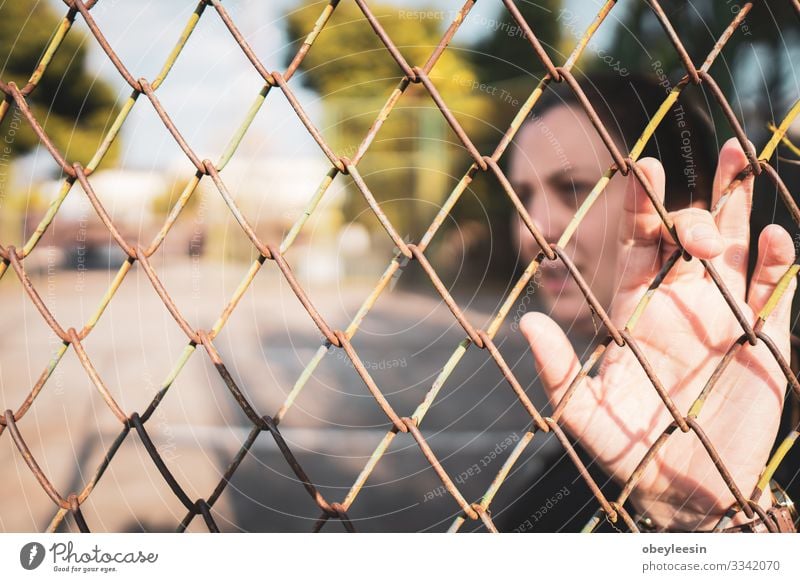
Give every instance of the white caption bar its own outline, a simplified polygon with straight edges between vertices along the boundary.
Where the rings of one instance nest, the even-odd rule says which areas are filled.
[[[254,576],[276,580],[318,579],[353,582],[404,577],[429,581],[435,575],[457,580],[540,579],[553,576],[603,577],[604,572],[620,580],[694,580],[797,580],[800,573],[799,538],[797,534],[630,534],[626,535],[538,534],[322,534],[0,534],[0,562],[4,580],[161,580],[173,577],[228,581]]]

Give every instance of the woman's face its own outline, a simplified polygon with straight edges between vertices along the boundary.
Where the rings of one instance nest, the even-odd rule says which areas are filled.
[[[540,118],[533,118],[524,125],[517,137],[510,163],[510,180],[537,227],[548,242],[557,242],[576,212],[600,177],[611,166],[612,158],[583,110],[575,106],[559,105],[551,108]],[[618,223],[622,209],[626,179],[618,174],[609,184],[580,223],[565,249],[603,307],[608,308],[614,293],[617,251]],[[544,260],[531,282],[545,309],[565,330],[593,334],[595,329],[588,303],[561,261]],[[540,250],[532,235],[516,213],[512,221],[512,229],[523,260],[528,264]]]

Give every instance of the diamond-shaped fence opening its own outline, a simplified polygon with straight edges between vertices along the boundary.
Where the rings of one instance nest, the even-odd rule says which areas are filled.
[[[710,261],[701,261],[742,330],[688,411],[680,409],[632,334],[638,319],[671,269],[691,256],[679,245],[623,328],[614,324],[564,249],[577,227],[615,174],[634,175],[677,242],[674,224],[636,161],[657,127],[690,84],[702,86],[717,103],[749,162],[740,179],[752,175],[769,181],[791,219],[800,225],[800,211],[771,159],[800,110],[800,100],[773,126],[771,139],[759,148],[752,147],[736,112],[709,71],[750,11],[761,8],[752,2],[742,3],[704,61],[692,61],[667,15],[656,0],[646,2],[662,26],[686,72],[637,140],[621,149],[613,139],[572,71],[617,2],[606,2],[563,63],[553,62],[512,0],[502,1],[546,73],[534,87],[493,152],[480,152],[439,91],[431,72],[462,23],[467,22],[475,0],[466,0],[425,62],[408,62],[365,0],[353,0],[403,75],[359,145],[345,155],[338,155],[311,119],[295,89],[294,74],[341,1],[321,5],[319,17],[286,70],[278,71],[259,57],[220,0],[200,0],[158,75],[152,79],[138,78],[114,50],[91,14],[102,1],[66,0],[67,14],[26,86],[0,80],[0,119],[17,106],[65,177],[60,192],[30,238],[20,245],[0,245],[0,274],[18,278],[28,298],[64,346],[23,402],[4,402],[5,413],[0,418],[0,436],[7,434],[56,509],[49,529],[56,530],[68,515],[82,532],[91,529],[81,510],[127,438],[134,432],[161,478],[186,512],[177,529],[183,532],[196,517],[212,531],[219,531],[214,508],[256,442],[269,438],[319,517],[310,529],[318,532],[332,519],[349,531],[358,529],[348,513],[380,463],[392,462],[386,455],[395,438],[415,447],[435,473],[453,504],[451,531],[458,531],[469,520],[493,532],[492,502],[519,459],[539,433],[551,433],[574,464],[597,501],[597,514],[584,528],[590,532],[606,519],[618,530],[641,530],[625,506],[630,494],[666,442],[676,433],[691,433],[704,448],[736,502],[716,526],[721,529],[741,510],[748,518],[760,513],[758,502],[774,472],[796,440],[797,429],[790,432],[767,465],[754,491],[741,491],[697,416],[723,369],[742,346],[764,344],[781,369],[795,397],[800,397],[800,384],[780,350],[763,329],[766,321],[800,267],[792,265],[755,321],[749,321]],[[546,242],[499,163],[516,133],[551,84],[564,83],[573,92],[614,160],[575,214],[574,220],[556,243]],[[541,250],[511,289],[486,329],[478,328],[454,298],[425,252],[474,176],[488,172],[500,195],[506,195]],[[409,240],[389,219],[358,166],[381,130],[382,124],[413,84],[427,93],[463,149],[465,176],[444,199],[440,210],[419,240]],[[559,420],[566,406],[605,351],[613,345],[633,354],[672,420],[648,450],[616,499],[609,498],[579,457]],[[495,336],[526,286],[545,261],[561,261],[577,283],[608,338],[585,361],[552,413],[546,416],[516,376]],[[285,255],[335,180],[351,183],[380,223],[396,253],[350,323],[340,329],[315,305]],[[452,352],[423,398],[410,408],[393,406],[359,354],[359,326],[402,268],[413,260],[425,275],[420,280],[439,295],[465,336]],[[376,437],[373,450],[350,489],[335,498],[322,493],[283,433],[283,422],[322,360],[337,351],[351,365],[390,428]],[[277,99],[285,99],[331,166],[315,192],[309,192],[305,211],[280,240],[260,237],[225,180],[225,170],[260,108]],[[493,477],[481,498],[465,497],[460,477],[447,471],[423,420],[468,349],[484,349],[531,421],[509,447],[507,456],[490,467]],[[261,269],[276,269],[306,312],[321,341],[278,410],[258,410],[235,379],[214,341]],[[222,201],[258,255],[209,330],[195,328],[162,282],[152,258],[178,221],[184,208],[201,182]],[[194,149],[159,98],[159,88],[169,75],[200,19],[218,18],[264,84],[213,162]],[[83,164],[64,158],[27,102],[74,20],[81,19],[131,92],[93,158]],[[92,177],[133,107],[151,107],[193,168],[183,190],[153,240],[135,240],[117,226],[92,185]],[[99,375],[84,344],[130,271],[141,268],[154,291],[185,337],[185,347],[148,405],[135,411],[121,408],[113,384]],[[170,386],[198,349],[219,377],[217,381],[246,418],[249,430],[213,489],[192,497],[170,468],[149,428],[163,400],[171,397]],[[94,213],[126,257],[92,316],[80,327],[64,327],[53,315],[25,271],[26,262],[67,196],[87,196]],[[119,434],[109,445],[103,461],[79,491],[51,481],[28,446],[26,417],[48,387],[46,379],[67,348],[74,350],[88,378],[118,422]],[[800,19],[800,6],[788,1]]]

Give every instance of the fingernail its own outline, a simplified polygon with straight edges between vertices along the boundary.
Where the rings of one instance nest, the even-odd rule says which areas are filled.
[[[715,255],[723,250],[723,244],[718,232],[713,226],[706,224],[699,224],[691,229],[690,234],[691,242],[704,242],[709,252]]]

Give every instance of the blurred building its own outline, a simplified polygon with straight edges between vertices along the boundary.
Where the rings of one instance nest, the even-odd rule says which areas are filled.
[[[331,167],[321,156],[265,157],[235,158],[221,171],[222,178],[237,206],[263,242],[277,246],[306,211]],[[132,244],[148,245],[158,233],[191,178],[183,164],[180,168],[161,170],[112,169],[100,170],[90,176],[90,183],[109,216],[125,239]],[[206,177],[201,182],[167,235],[159,251],[174,256],[201,256],[217,260],[252,260],[256,251],[243,232],[211,179]],[[107,268],[125,261],[125,254],[102,223],[77,181],[62,203],[54,219],[37,247],[50,247],[50,257],[55,251],[60,255],[62,266],[74,268]],[[296,238],[295,247],[313,247],[307,271],[317,279],[334,280],[341,274],[337,248],[337,235],[342,224],[340,183],[334,182]],[[43,204],[29,207],[23,221],[24,241],[31,236],[62,188],[62,180],[45,180],[34,187],[41,195]],[[35,268],[35,258],[32,254],[29,268]]]

